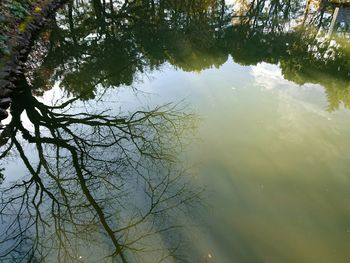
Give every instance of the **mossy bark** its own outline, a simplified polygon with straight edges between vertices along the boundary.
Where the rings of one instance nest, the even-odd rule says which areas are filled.
[[[18,27],[15,33],[12,37],[12,44],[5,63],[1,66],[0,72],[0,121],[7,117],[6,111],[9,105],[8,103],[1,103],[3,100],[7,100],[16,95],[16,93],[21,92],[20,88],[20,84],[24,77],[24,66],[35,40],[39,33],[50,17],[55,14],[56,11],[69,0],[53,0],[49,1],[38,1],[36,5],[32,5],[32,11],[22,21],[22,23],[18,23]]]

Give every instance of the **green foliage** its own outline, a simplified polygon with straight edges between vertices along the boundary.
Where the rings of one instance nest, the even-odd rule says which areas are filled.
[[[19,1],[21,2],[16,1],[12,1],[7,4],[7,8],[9,9],[10,14],[17,18],[22,19],[29,13],[28,10],[29,6],[27,2],[25,1]]]
[[[10,52],[8,44],[9,37],[11,30],[15,29],[18,23],[26,17],[27,17],[30,11],[31,6],[30,1],[22,0],[17,0],[11,1],[7,0],[0,3],[0,25],[1,23],[0,32],[0,57],[5,55],[9,55]]]
[[[7,44],[6,44],[8,40],[8,37],[5,35],[0,35],[0,52],[4,53],[5,54],[9,54],[9,50]]]

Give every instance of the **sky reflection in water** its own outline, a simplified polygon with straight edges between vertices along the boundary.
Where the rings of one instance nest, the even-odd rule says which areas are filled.
[[[54,178],[62,176],[72,182],[62,187],[72,199],[62,205],[67,220],[59,219],[59,202],[51,215],[48,208],[52,198],[46,193],[46,201],[41,208],[49,223],[45,231],[56,229],[52,222],[61,222],[61,231],[73,240],[74,246],[65,251],[67,243],[57,241],[59,230],[49,238],[54,251],[45,261],[55,262],[55,256],[61,255],[61,262],[88,262],[109,256],[118,262],[176,262],[186,258],[189,262],[345,262],[349,259],[350,232],[349,143],[349,44],[340,39],[337,48],[324,39],[316,37],[313,27],[325,32],[330,19],[307,19],[307,31],[302,29],[287,33],[276,21],[296,19],[304,14],[302,6],[292,1],[292,11],[284,19],[286,4],[276,8],[278,12],[268,20],[254,5],[246,10],[233,10],[247,14],[238,26],[229,24],[232,10],[221,8],[220,1],[189,8],[182,5],[162,6],[163,0],[153,5],[131,4],[114,10],[117,14],[93,1],[94,5],[68,6],[38,42],[32,56],[32,61],[39,61],[27,75],[28,84],[34,85],[34,94],[44,96],[25,103],[25,98],[17,98],[23,104],[15,110],[8,142],[18,141],[6,158],[4,188],[17,175],[30,177],[24,167],[19,165],[18,145],[23,145],[24,155],[36,166],[41,162],[42,171],[33,173],[32,178],[39,174],[47,188],[34,179],[34,185],[55,192],[64,202],[64,196]],[[29,249],[39,261],[49,249],[43,246],[44,236],[41,228],[37,238],[31,229],[23,237],[29,237],[19,251],[13,251],[8,255],[19,257]],[[67,98],[81,97],[68,112],[41,106],[40,101],[47,105],[62,94]],[[156,213],[146,214],[153,193],[158,198],[165,186],[166,192]],[[91,122],[75,123],[85,117],[104,122],[105,114],[109,122],[116,116],[122,119],[108,128],[101,124],[96,127]],[[58,136],[58,130],[77,148],[73,151],[60,141],[48,142],[44,138]],[[78,139],[65,129],[68,120],[58,119],[68,113],[87,112],[91,115],[69,116],[73,133],[79,135]],[[102,148],[99,143],[114,143],[113,130],[123,143]],[[36,126],[43,138],[39,142],[27,135],[24,130],[37,136]],[[79,165],[69,162],[75,151],[81,158]],[[88,190],[92,193],[92,201],[78,172],[83,171]],[[140,233],[147,236],[145,241],[135,243]],[[133,122],[133,114],[139,110],[142,117]],[[63,155],[55,159],[55,152],[60,147]],[[44,147],[45,155],[40,157],[40,144]],[[165,183],[174,176],[179,179],[169,184]],[[132,223],[140,219],[140,225],[134,228]],[[109,113],[93,115],[109,108]],[[53,113],[59,114],[52,119],[45,119]],[[174,11],[159,16],[166,9]],[[162,109],[156,106],[173,103]],[[22,113],[23,128],[18,122]],[[33,114],[39,109],[41,116]],[[114,229],[114,236],[107,229]],[[45,59],[39,56],[44,51]]]

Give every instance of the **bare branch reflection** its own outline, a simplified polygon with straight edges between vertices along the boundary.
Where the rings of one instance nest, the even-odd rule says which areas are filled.
[[[1,239],[0,244],[3,249],[0,253],[2,262],[35,262],[40,261],[71,262],[101,262],[102,257],[107,262],[144,262],[148,256],[153,263],[184,258],[180,239],[176,237],[179,228],[183,226],[181,218],[187,206],[192,204],[198,197],[198,193],[191,190],[185,177],[187,171],[177,163],[177,156],[183,143],[182,136],[194,127],[195,120],[194,116],[183,112],[170,104],[147,111],[137,111],[127,116],[114,116],[107,111],[94,114],[66,110],[74,106],[75,98],[57,106],[47,106],[31,95],[28,88],[25,93],[19,96],[13,104],[11,123],[6,127],[1,136],[4,142],[0,159],[5,160],[15,152],[25,165],[29,175],[11,186],[2,188],[1,205]],[[25,127],[21,119],[25,113],[32,127]]]

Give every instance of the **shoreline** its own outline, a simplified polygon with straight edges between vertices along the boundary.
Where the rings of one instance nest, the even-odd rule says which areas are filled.
[[[34,10],[28,17],[23,20],[18,31],[16,36],[12,37],[15,44],[11,47],[11,54],[0,70],[0,122],[8,117],[8,109],[10,108],[13,96],[20,91],[17,87],[20,82],[21,77],[23,77],[25,63],[36,39],[42,29],[56,12],[60,8],[70,0],[51,0],[43,6]]]

